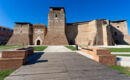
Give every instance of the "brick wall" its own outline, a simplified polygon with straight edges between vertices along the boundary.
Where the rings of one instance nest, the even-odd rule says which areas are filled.
[[[94,60],[105,65],[109,65],[108,66],[112,65],[116,65],[116,56],[112,55],[111,56],[111,51],[107,49],[95,48],[82,48],[81,51],[86,53],[92,55]]]
[[[7,45],[31,45],[32,44],[33,36],[32,37],[33,33],[32,26],[30,23],[16,23],[15,26],[14,31],[12,36],[8,42]]]
[[[59,9],[51,8],[50,7],[50,11],[48,15],[48,31],[46,37],[45,35],[45,39],[43,43],[45,45],[68,45],[68,43],[65,33],[65,13],[63,8],[57,8]]]
[[[0,70],[16,69],[18,68],[27,62],[27,57],[31,54],[33,53],[33,48],[22,48],[20,49],[19,49],[11,51],[3,51],[2,54],[2,58],[0,58]]]
[[[43,43],[46,33],[47,30],[45,29],[47,29],[45,25],[43,24],[33,24],[33,45],[43,45]],[[40,44],[38,44],[38,39],[40,42]]]

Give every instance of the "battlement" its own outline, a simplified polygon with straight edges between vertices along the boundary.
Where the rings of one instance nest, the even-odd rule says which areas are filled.
[[[50,11],[58,11],[65,12],[65,11],[64,7],[50,7]]]

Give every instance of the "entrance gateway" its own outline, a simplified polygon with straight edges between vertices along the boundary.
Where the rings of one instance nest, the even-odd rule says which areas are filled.
[[[37,40],[37,45],[40,45],[41,41],[40,43],[40,40]]]

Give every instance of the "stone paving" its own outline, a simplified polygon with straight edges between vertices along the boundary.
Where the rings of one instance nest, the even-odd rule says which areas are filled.
[[[0,51],[0,59],[2,57],[2,53]]]
[[[27,65],[25,65],[15,71],[15,72],[5,79],[6,80],[130,80],[130,77],[129,77],[126,75],[108,67],[94,61],[79,54],[75,52],[48,52],[42,53],[44,52],[38,52],[37,54],[36,52],[32,59],[31,58]]]
[[[71,50],[63,46],[48,46],[47,49],[44,50],[44,52],[73,52]]]

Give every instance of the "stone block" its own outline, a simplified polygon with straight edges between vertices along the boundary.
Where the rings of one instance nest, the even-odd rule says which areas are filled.
[[[26,48],[21,48],[16,50],[26,50],[28,55],[30,55],[34,53],[34,48],[33,47],[30,47]]]

